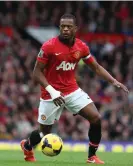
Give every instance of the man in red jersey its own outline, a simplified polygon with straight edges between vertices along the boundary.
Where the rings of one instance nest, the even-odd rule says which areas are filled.
[[[96,156],[96,152],[100,142],[101,138],[101,117],[95,106],[93,102],[88,95],[83,90],[79,88],[75,79],[75,71],[78,63],[81,58],[94,72],[113,85],[124,90],[128,94],[128,89],[122,84],[115,79],[101,66],[97,62],[91,54],[89,49],[87,45],[80,40],[75,37],[76,32],[77,28],[76,24],[76,20],[74,16],[70,14],[66,14],[61,17],[60,22],[60,36],[56,37],[49,40],[43,44],[38,55],[33,74],[34,78],[41,86],[41,95],[39,109],[38,121],[40,125],[39,130],[33,131],[28,139],[21,141],[21,147],[24,153],[25,159],[27,161],[36,161],[33,152],[33,147],[40,143],[42,137],[47,134],[51,132],[52,125],[53,125],[55,120],[58,120],[61,114],[64,107],[74,114],[79,114],[90,122],[90,128],[88,132],[89,141],[89,146],[87,163],[92,163],[103,164],[105,163]]]

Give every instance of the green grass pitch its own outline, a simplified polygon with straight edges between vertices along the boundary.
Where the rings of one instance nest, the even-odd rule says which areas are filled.
[[[25,162],[23,159],[23,155],[21,151],[8,151],[10,150],[5,151],[1,150],[3,151],[0,151],[0,166],[80,166],[93,165],[97,165],[95,164],[87,164],[86,161],[86,155],[88,155],[84,152],[62,152],[59,156],[53,157],[49,157],[45,156],[40,152],[36,151],[35,154],[36,154],[37,162],[33,163]],[[98,156],[105,161],[105,166],[133,166],[133,154],[131,153],[114,153],[100,152],[102,153],[98,153]]]

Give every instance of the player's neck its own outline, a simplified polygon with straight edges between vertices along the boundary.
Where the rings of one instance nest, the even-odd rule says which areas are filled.
[[[62,36],[58,35],[60,36],[58,37],[61,42],[70,47],[72,47],[73,46],[75,42],[75,38],[67,39],[63,39]]]

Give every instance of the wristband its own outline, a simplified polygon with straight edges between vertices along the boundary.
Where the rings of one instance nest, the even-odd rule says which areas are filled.
[[[50,95],[53,100],[61,96],[60,92],[56,90],[50,85],[49,85],[45,88],[49,93]]]
[[[50,85],[48,85],[45,89],[51,94],[53,94],[56,90]]]

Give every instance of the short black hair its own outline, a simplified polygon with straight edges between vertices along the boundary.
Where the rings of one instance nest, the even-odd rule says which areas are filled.
[[[63,19],[68,19],[66,18],[70,19],[73,19],[75,26],[76,24],[76,17],[74,15],[67,13],[63,15],[62,15],[60,19],[60,20]]]

